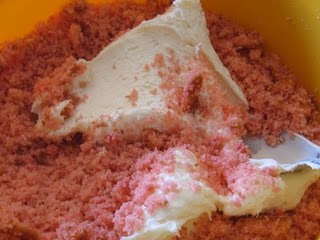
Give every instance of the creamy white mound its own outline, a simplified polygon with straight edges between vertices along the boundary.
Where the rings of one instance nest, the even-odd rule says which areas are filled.
[[[108,46],[95,58],[91,61],[80,60],[86,64],[87,69],[84,74],[76,78],[73,82],[73,90],[80,98],[85,96],[86,100],[77,106],[73,115],[65,120],[63,125],[58,129],[52,132],[53,135],[65,135],[74,131],[83,131],[102,119],[106,122],[113,122],[107,127],[103,127],[103,131],[111,131],[115,128],[123,129],[129,124],[134,124],[137,131],[141,130],[141,119],[152,118],[148,125],[149,128],[162,129],[167,127],[162,117],[166,113],[170,111],[165,105],[165,93],[160,87],[162,80],[157,68],[145,69],[146,65],[150,66],[159,53],[166,59],[171,58],[170,49],[174,50],[174,56],[181,66],[188,65],[191,58],[196,62],[200,62],[199,55],[203,54],[211,66],[211,76],[203,82],[201,97],[206,98],[206,85],[217,84],[226,91],[229,100],[237,104],[246,104],[246,100],[242,91],[231,78],[228,70],[224,67],[210,43],[206,21],[199,1],[185,1],[175,1],[172,7],[166,13],[151,20],[142,23],[113,42]],[[70,100],[66,99],[52,108],[54,115],[59,118],[64,118],[61,113]],[[42,99],[37,99],[33,105],[33,111],[39,115],[38,128],[42,127],[42,111],[41,107]],[[175,81],[180,81],[182,85],[186,80],[186,73],[182,72]],[[134,90],[138,99],[132,104],[130,97]],[[80,88],[79,84],[87,82],[86,88]],[[153,94],[152,90],[156,90],[157,94]]]
[[[263,182],[259,183],[258,176],[256,185],[259,189],[257,193],[251,196],[247,196],[245,200],[241,202],[241,206],[235,206],[232,201],[236,194],[224,196],[220,195],[216,192],[207,184],[200,180],[196,180],[186,165],[187,163],[196,168],[199,162],[194,155],[189,151],[185,149],[177,149],[174,153],[175,169],[173,173],[163,173],[158,175],[158,183],[161,185],[167,185],[173,182],[179,187],[179,191],[173,195],[167,195],[160,190],[156,191],[156,195],[167,197],[168,203],[164,208],[157,210],[151,215],[144,211],[145,219],[144,226],[137,232],[130,236],[121,238],[122,240],[145,239],[151,239],[156,240],[169,239],[173,236],[179,236],[179,231],[182,226],[195,220],[204,213],[207,213],[209,218],[211,212],[219,210],[228,215],[237,216],[251,214],[257,214],[263,211],[276,208],[280,208],[286,210],[294,208],[300,201],[307,187],[319,177],[319,172],[308,169],[298,172],[282,174],[281,177],[276,178],[276,186],[279,190],[274,192],[274,187],[263,184]]]

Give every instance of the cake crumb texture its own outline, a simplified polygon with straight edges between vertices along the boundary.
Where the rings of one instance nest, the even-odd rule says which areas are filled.
[[[83,59],[90,60],[111,42],[141,22],[164,12],[172,1],[148,1],[141,5],[120,0],[110,4],[91,5],[83,1],[74,1],[44,23],[39,24],[31,34],[15,41],[2,44],[0,51],[0,213],[0,239],[77,239],[117,239],[130,234],[143,225],[143,215],[140,206],[157,188],[152,174],[165,166],[166,171],[172,171],[170,164],[162,162],[163,152],[173,147],[185,148],[194,153],[208,169],[219,169],[216,175],[206,176],[208,182],[225,194],[228,177],[220,173],[226,174],[226,163],[200,158],[205,154],[218,157],[233,149],[236,153],[235,160],[227,163],[246,162],[247,148],[237,140],[224,139],[219,136],[210,140],[203,138],[203,134],[189,127],[166,135],[150,129],[145,130],[137,141],[124,141],[120,134],[108,135],[99,145],[89,136],[77,132],[64,138],[46,138],[43,133],[36,130],[37,115],[31,112],[34,94],[45,88],[45,79],[66,63],[74,64],[74,60]],[[245,125],[248,134],[265,138],[273,146],[283,141],[279,136],[282,131],[301,133],[318,144],[320,143],[320,114],[311,95],[298,85],[296,77],[281,61],[277,55],[266,52],[261,37],[256,33],[245,29],[216,14],[205,12],[212,43],[224,64],[245,93],[249,103],[249,115],[244,122],[234,122],[235,126]],[[198,230],[194,232],[181,231],[181,239],[314,239],[320,231],[320,180],[309,188],[296,209],[286,212],[277,209],[256,216],[230,217],[214,212],[210,221],[207,215],[201,216],[194,224]],[[149,211],[166,204],[161,199],[154,199],[149,202]],[[232,121],[232,116],[242,115],[235,109],[226,105],[229,118],[225,122]],[[236,127],[230,136],[242,136],[244,129]],[[64,92],[51,93],[57,98]],[[171,186],[170,191],[174,191],[175,186]]]

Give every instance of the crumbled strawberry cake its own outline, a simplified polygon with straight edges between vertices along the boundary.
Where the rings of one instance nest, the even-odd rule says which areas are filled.
[[[278,191],[277,176],[273,169],[261,170],[247,163],[251,153],[242,140],[245,134],[263,137],[271,146],[282,142],[280,135],[283,131],[296,132],[304,135],[316,143],[320,144],[320,114],[312,96],[298,84],[295,76],[280,60],[276,55],[267,52],[259,35],[210,12],[205,12],[211,41],[223,63],[244,92],[249,104],[248,108],[230,103],[219,87],[214,86],[208,90],[210,100],[215,106],[205,106],[197,96],[207,71],[196,65],[180,66],[174,56],[174,50],[168,49],[170,58],[166,58],[160,54],[155,56],[154,61],[144,66],[145,71],[156,70],[163,80],[160,89],[171,93],[166,96],[166,104],[177,112],[191,114],[198,110],[205,119],[215,119],[209,124],[211,132],[190,122],[178,122],[166,132],[146,128],[137,136],[128,138],[124,131],[113,131],[97,141],[93,132],[75,132],[66,136],[49,136],[36,128],[38,116],[31,111],[35,96],[42,96],[42,108],[49,109],[67,95],[72,97],[62,115],[66,117],[72,115],[76,105],[86,100],[77,97],[70,89],[71,80],[85,71],[85,66],[75,61],[81,59],[91,60],[105,47],[120,36],[140,23],[164,12],[172,1],[150,1],[143,4],[136,4],[129,1],[116,1],[111,4],[90,5],[83,1],[74,1],[22,39],[2,44],[0,51],[0,215],[0,239],[118,239],[132,235],[144,226],[147,212],[151,217],[160,209],[170,205],[170,201],[181,189],[174,180],[166,179],[163,174],[173,174],[181,168],[191,176],[190,193],[199,194],[203,182],[220,195],[227,197],[232,195],[231,203],[237,208],[247,195],[255,195],[264,183],[272,187],[272,191]],[[320,180],[309,188],[298,206],[290,211],[275,209],[252,216],[229,216],[220,212],[204,213],[192,223],[192,231],[184,225],[178,239],[315,239],[320,230]],[[62,123],[60,118],[52,118],[52,114],[47,110],[42,123],[49,130],[57,129]],[[181,70],[190,68],[186,77],[187,85],[181,86],[173,81]],[[177,152],[187,157],[198,159],[196,163],[178,163],[175,159]],[[127,97],[134,107],[139,97],[139,92],[135,88]],[[176,123],[175,116],[167,114],[164,121]],[[152,95],[160,94],[158,89],[149,89]],[[86,88],[86,82],[79,87]],[[128,131],[135,127],[129,126]]]

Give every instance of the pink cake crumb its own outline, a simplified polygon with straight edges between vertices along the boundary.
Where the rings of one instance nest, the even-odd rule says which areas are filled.
[[[148,72],[149,70],[150,72],[150,66],[151,65],[147,64],[144,66],[144,71]]]
[[[159,53],[155,55],[154,60],[151,64],[152,67],[161,68],[163,68],[165,66],[165,62],[164,57],[162,53]]]
[[[133,107],[137,106],[137,102],[139,98],[139,92],[134,88],[131,93],[127,96],[125,97],[128,98],[131,103],[131,104]]]
[[[150,94],[155,95],[157,95],[158,90],[155,88],[151,90],[150,89]]]
[[[193,72],[189,74],[191,75],[184,86],[182,99],[181,104],[182,111],[186,112],[190,112],[192,113],[196,111],[196,110],[199,106],[199,93],[201,90],[203,79],[203,78],[200,73],[197,72],[193,73]]]

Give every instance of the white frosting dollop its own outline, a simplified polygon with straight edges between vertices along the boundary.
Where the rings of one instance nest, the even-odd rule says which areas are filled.
[[[174,116],[175,112],[168,109],[165,103],[165,94],[161,86],[163,80],[156,67],[148,67],[154,62],[157,55],[161,54],[165,60],[172,57],[170,49],[174,51],[174,57],[181,67],[187,65],[192,58],[195,65],[201,65],[199,58],[200,52],[208,60],[210,75],[203,82],[200,99],[206,99],[206,86],[219,85],[226,93],[228,99],[236,104],[246,105],[247,103],[243,93],[236,83],[232,80],[228,71],[222,64],[210,42],[206,21],[200,2],[196,0],[177,0],[166,13],[143,23],[121,36],[101,51],[97,57],[90,61],[80,60],[86,67],[86,71],[73,81],[73,92],[81,98],[86,98],[86,100],[77,105],[72,115],[64,121],[63,125],[51,132],[52,135],[63,136],[75,131],[85,132],[93,123],[104,122],[106,126],[99,129],[109,132],[115,129],[124,129],[129,125],[135,125],[134,130],[138,132],[145,127],[161,130],[168,127],[169,123],[163,120],[163,116],[170,111]],[[42,117],[41,99],[36,99],[33,105],[33,111],[39,115],[38,126],[41,130]],[[186,72],[181,72],[175,80],[183,85],[186,80]],[[52,107],[52,111],[57,111],[53,115],[59,118],[63,109]],[[129,97],[135,90],[136,98],[133,104]],[[87,83],[83,89],[78,86],[83,82]],[[151,119],[146,126],[144,119]]]
[[[163,196],[167,197],[168,203],[165,207],[159,209],[150,215],[144,207],[144,212],[145,222],[141,229],[130,236],[126,237],[122,237],[122,240],[145,239],[163,240],[168,239],[174,236],[179,236],[179,232],[184,224],[194,221],[202,214],[207,213],[209,218],[212,212],[219,210],[230,216],[236,216],[258,214],[264,211],[277,208],[285,210],[289,210],[295,207],[300,201],[306,189],[320,176],[320,172],[307,169],[297,172],[283,174],[276,178],[276,182],[277,191],[274,190],[274,186],[264,184],[264,182],[259,180],[263,175],[256,175],[257,180],[255,188],[259,188],[258,193],[247,195],[244,191],[244,199],[239,206],[232,203],[237,193],[225,195],[218,194],[212,187],[202,180],[195,179],[186,164],[196,167],[199,163],[196,157],[189,151],[185,149],[176,149],[174,155],[175,169],[173,173],[162,173],[158,175],[157,181],[159,185],[166,185],[174,183],[177,185],[178,191],[172,195],[165,193],[159,188],[155,194],[159,196]]]

